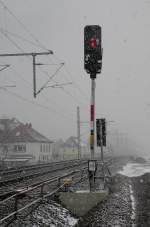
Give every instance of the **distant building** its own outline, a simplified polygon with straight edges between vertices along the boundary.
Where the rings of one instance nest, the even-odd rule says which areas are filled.
[[[60,139],[56,141],[52,144],[52,159],[55,161],[60,161],[64,160],[64,154],[63,156],[64,148],[64,141],[61,139]]]
[[[78,159],[78,147],[77,138],[72,136],[68,138],[64,144],[63,149],[63,156],[64,160]]]
[[[52,158],[52,141],[51,141],[47,138],[32,128],[32,124],[28,123],[24,124],[18,121],[18,120],[14,118],[12,119],[0,119],[0,158],[1,164],[3,164],[9,166],[14,166],[24,164],[30,164],[40,162],[50,162]]]
[[[57,161],[65,160],[69,160],[78,159],[78,144],[77,137],[71,136],[64,142],[61,138],[60,140],[54,142],[52,146],[53,148],[53,155],[52,153],[53,160],[59,160]],[[89,157],[90,155],[89,151],[88,146],[87,144],[82,144],[81,142],[81,158],[85,158],[85,159]]]

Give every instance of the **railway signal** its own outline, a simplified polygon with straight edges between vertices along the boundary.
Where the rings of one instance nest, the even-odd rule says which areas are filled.
[[[97,73],[99,73],[101,72],[102,64],[102,55],[101,38],[101,27],[98,25],[89,25],[84,28],[84,67],[86,71],[86,72],[91,74],[91,77],[95,78]]]
[[[101,147],[102,146],[106,146],[106,121],[103,117],[102,119],[96,119],[96,126],[97,140],[97,146]]]
[[[91,161],[94,161],[95,145],[95,84],[96,74],[101,73],[102,63],[102,56],[101,37],[101,27],[98,25],[86,25],[84,29],[84,67],[87,73],[90,74],[91,82],[91,97],[90,116],[91,123],[90,138],[90,143],[91,157]],[[89,170],[90,191],[95,189],[95,180],[94,182],[96,171],[91,171]]]
[[[96,119],[96,128],[97,142],[97,146],[100,147],[101,145],[101,132],[100,119]]]
[[[102,140],[103,146],[106,146],[106,120],[105,119],[101,119],[102,129]]]

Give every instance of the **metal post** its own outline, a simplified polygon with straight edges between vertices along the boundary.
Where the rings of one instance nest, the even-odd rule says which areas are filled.
[[[103,149],[103,139],[102,126],[102,120],[100,123],[100,137],[101,143],[100,141],[101,147],[101,156],[102,168],[102,172],[103,184],[105,184],[105,179],[104,166],[104,162]],[[104,188],[104,185],[103,186]]]
[[[102,126],[102,122],[101,120],[100,127],[100,138],[101,142],[100,140],[101,150],[101,158],[102,164],[104,162],[103,153],[103,139]]]
[[[91,110],[90,108],[91,114],[90,112],[91,116],[90,115],[91,119],[91,127],[90,142],[91,158],[92,159],[94,159],[95,148],[94,144],[95,146],[94,142],[95,138],[95,79],[91,79]]]
[[[77,108],[77,132],[78,146],[78,158],[80,161],[81,157],[81,145],[80,132],[80,110],[78,106]]]
[[[35,60],[36,56],[35,54],[32,55],[33,59],[33,93],[35,99],[36,97],[36,64]]]
[[[20,53],[10,54],[12,53],[6,54],[0,54],[0,57],[7,57],[22,56],[32,56],[33,58],[33,92],[34,98],[35,98],[37,94],[36,91],[36,65],[35,60],[36,56],[41,55],[46,55],[53,54],[53,51],[50,50],[46,52],[35,52],[31,53],[33,52],[29,53]],[[7,67],[9,66],[7,65],[6,65]]]
[[[96,75],[91,75],[91,99],[90,116],[91,125],[90,138],[90,146],[91,156],[91,160],[94,160],[95,154],[94,155],[95,151],[95,81]],[[89,173],[90,177],[89,175],[90,191],[94,191],[95,190],[94,185],[95,185],[94,181],[95,171],[94,173],[93,171]]]

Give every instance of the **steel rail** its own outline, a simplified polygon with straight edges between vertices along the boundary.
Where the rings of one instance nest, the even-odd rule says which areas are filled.
[[[19,213],[27,208],[28,208],[37,203],[38,202],[42,201],[44,199],[53,195],[57,192],[62,188],[63,188],[64,184],[62,184],[62,185],[52,192],[46,195],[42,196],[42,197],[37,199],[23,207],[18,210],[13,212],[0,220],[0,223],[4,222],[4,221],[13,216]]]
[[[1,219],[0,218],[0,223],[2,223],[11,217],[18,214],[19,213],[24,210],[41,201],[48,197],[52,196],[53,195],[57,192],[64,187],[64,183],[62,184],[60,184],[62,185],[58,187],[53,191],[45,195],[40,195],[41,197],[28,204],[21,208],[13,212]],[[20,192],[14,195],[14,198],[18,196],[34,190],[45,185],[49,183],[51,183],[58,180],[58,181],[63,178],[74,174],[82,171],[80,170],[77,170],[73,171],[71,173],[65,174],[61,176],[53,177],[56,179],[51,179],[43,182],[41,183],[40,181],[40,184],[35,186],[35,187],[30,188]],[[84,177],[81,177],[81,179],[73,184],[77,184],[75,183],[82,181],[80,180],[85,178]],[[88,169],[86,168],[85,168],[83,169]],[[0,202],[3,203],[3,202],[4,201]],[[12,196],[11,198],[13,198]],[[8,199],[7,200],[8,202]],[[5,201],[6,203],[6,200]]]
[[[74,160],[65,161],[57,162],[53,162],[41,164],[28,165],[15,168],[10,168],[12,169],[6,170],[0,169],[1,173],[1,177],[3,175],[10,174],[8,173],[12,174],[16,172],[20,172],[26,170],[26,171],[30,170],[29,171],[33,169],[43,168],[50,167],[57,165],[66,164],[66,163],[69,164],[67,163],[80,162],[76,159]],[[84,161],[83,162],[84,164]]]
[[[53,177],[49,180],[41,181],[37,183],[30,185],[25,188],[21,189],[20,193],[18,188],[17,190],[19,191],[17,192],[11,196],[1,201],[0,200],[0,204],[2,204],[8,201],[9,200],[14,198],[18,196],[29,192],[34,190],[47,184],[54,183],[52,182],[58,181],[65,177],[72,175],[78,172],[82,172],[79,170],[74,170],[76,171],[71,171],[73,172],[69,173],[59,176]]]
[[[74,164],[73,164],[69,166],[61,167],[57,169],[53,169],[41,172],[28,174],[28,175],[17,176],[14,178],[10,179],[6,179],[2,181],[0,181],[1,186],[2,185],[10,182],[14,182],[24,179],[34,177],[43,175],[49,173],[56,171],[62,170],[64,169],[71,168],[81,165],[81,163],[76,163]]]

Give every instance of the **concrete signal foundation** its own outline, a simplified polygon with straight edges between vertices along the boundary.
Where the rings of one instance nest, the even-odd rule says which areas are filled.
[[[108,191],[103,190],[101,191],[92,192],[86,191],[78,191],[74,193],[75,192],[60,192],[60,196],[59,197],[61,202],[67,209],[71,211],[71,213],[79,217],[83,216],[84,215],[99,203],[107,198],[108,194]]]

